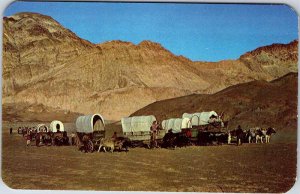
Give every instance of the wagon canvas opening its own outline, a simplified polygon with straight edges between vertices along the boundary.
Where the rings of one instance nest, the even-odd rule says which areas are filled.
[[[283,4],[231,4],[127,2],[53,2],[15,1],[7,6],[3,12],[2,79],[2,159],[1,177],[5,185],[13,189],[50,190],[144,191],[173,192],[222,192],[281,193],[293,190],[296,179],[297,148],[298,38],[298,8]]]

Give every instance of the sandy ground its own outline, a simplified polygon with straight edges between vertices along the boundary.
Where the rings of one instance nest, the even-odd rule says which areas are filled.
[[[296,175],[296,149],[297,145],[295,139],[296,134],[291,135],[278,133],[270,144],[244,144],[238,147],[233,145],[213,146],[178,148],[174,150],[162,149],[151,150],[142,148],[133,148],[129,152],[101,153],[96,152],[87,154],[78,151],[75,146],[55,147],[47,147],[25,146],[25,140],[15,132],[11,136],[8,132],[8,125],[4,124],[2,135],[2,180],[10,187],[16,189],[45,189],[76,190],[153,191],[228,192],[286,192],[293,186]]]

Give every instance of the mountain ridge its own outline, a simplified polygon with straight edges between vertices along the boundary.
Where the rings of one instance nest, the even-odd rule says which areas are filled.
[[[291,131],[297,130],[297,111],[298,73],[289,73],[275,80],[269,82],[262,80],[257,80],[235,85],[213,94],[204,95],[200,94],[196,94],[155,102],[135,112],[131,116],[149,115],[150,114],[155,115],[160,122],[165,119],[172,118],[181,118],[183,113],[190,113],[208,111],[213,110],[220,114],[224,113],[224,121],[228,121],[229,129],[233,129],[239,125],[245,128],[260,126],[261,127],[268,127],[272,126],[280,130]]]
[[[193,61],[183,56],[177,56],[159,44],[148,40],[142,41],[138,44],[118,40],[95,44],[82,39],[49,16],[44,16],[40,14],[21,13],[13,16],[4,17],[3,27],[3,93],[2,104],[22,103],[37,104],[43,104],[44,106],[84,114],[99,112],[111,120],[118,120],[155,101],[187,95],[195,93],[211,94],[219,91],[229,86],[254,80],[265,80],[269,81],[280,77],[289,72],[297,72],[298,52],[298,41],[294,41],[290,44],[282,45],[280,49],[271,49],[267,47],[270,52],[251,52],[241,59],[216,62],[209,62]],[[290,52],[292,57],[287,58]]]

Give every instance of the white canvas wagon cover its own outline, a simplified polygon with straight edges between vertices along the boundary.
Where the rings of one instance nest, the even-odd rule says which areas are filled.
[[[45,131],[45,128],[48,132],[48,126],[47,128],[46,124],[38,124],[37,127],[37,132],[44,131]]]
[[[121,119],[122,128],[123,132],[149,132],[150,130],[150,128],[153,122],[157,120],[156,119],[155,116],[151,115],[147,116],[139,116],[129,117],[125,117]]]
[[[62,122],[57,120],[55,120],[51,122],[50,125],[50,131],[54,132],[61,131],[61,132],[65,131],[64,128],[64,126]]]
[[[76,131],[78,132],[91,133],[95,131],[102,131],[106,130],[103,128],[105,127],[104,118],[99,114],[92,114],[94,115],[89,115],[79,116],[76,121]]]
[[[209,123],[209,121],[211,116],[215,116],[218,117],[218,114],[214,111],[208,111],[210,112],[206,112],[190,113],[192,114],[188,113],[184,113],[182,116],[182,118],[187,118],[191,119],[191,122],[193,126],[197,126],[210,124]]]
[[[172,119],[164,120],[162,122],[162,128],[166,131],[170,130],[171,128],[173,133],[177,133],[181,132],[181,129],[188,128],[192,128],[190,119],[186,118],[170,118]]]

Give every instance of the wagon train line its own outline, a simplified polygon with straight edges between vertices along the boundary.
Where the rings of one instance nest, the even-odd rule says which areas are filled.
[[[46,124],[39,124],[33,127],[19,127],[17,131],[26,139],[26,144],[29,145],[33,143],[37,146],[67,146],[72,145],[77,147],[77,149],[83,152],[120,151],[127,151],[131,148],[137,147],[154,148],[169,148],[173,149],[177,147],[194,146],[220,145],[227,144],[240,145],[243,143],[270,143],[271,135],[277,133],[275,129],[271,127],[265,129],[258,127],[243,129],[238,125],[236,129],[228,130],[228,122],[224,122],[221,116],[214,111],[207,112],[184,113],[181,118],[170,118],[159,122],[154,115],[123,117],[120,122],[122,134],[118,134],[114,132],[113,136],[107,137],[105,132],[107,127],[103,116],[97,113],[95,114],[79,116],[75,123],[76,127],[75,131],[68,135],[62,122],[58,120],[51,121],[49,128]]]

